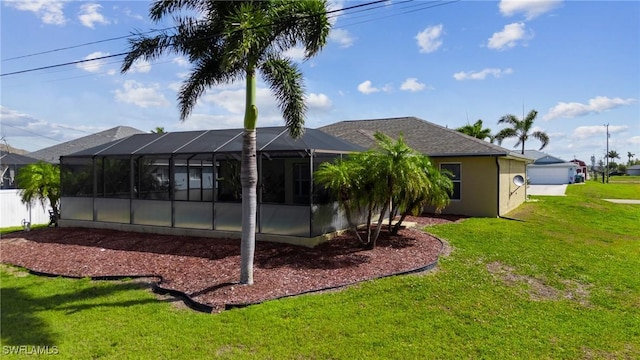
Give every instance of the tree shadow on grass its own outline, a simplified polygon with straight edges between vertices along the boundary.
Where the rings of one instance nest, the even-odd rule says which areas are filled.
[[[32,294],[30,287],[39,286],[25,277],[25,285],[0,286],[0,298],[2,302],[2,310],[0,314],[0,335],[3,345],[12,346],[26,345],[33,346],[56,346],[58,340],[54,331],[42,313],[49,311],[62,311],[67,315],[98,307],[127,307],[158,302],[154,299],[149,299],[118,301],[111,301],[107,299],[101,299],[119,292],[140,289],[148,285],[132,282],[117,282],[82,288],[78,290],[62,291],[49,295],[41,296]],[[8,276],[2,275],[8,281]],[[82,280],[68,280],[72,281],[84,281]]]

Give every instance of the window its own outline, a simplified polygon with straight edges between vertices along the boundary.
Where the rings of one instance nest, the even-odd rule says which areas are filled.
[[[294,203],[299,204],[308,204],[310,201],[310,190],[311,182],[310,165],[307,163],[298,163],[294,165],[293,169],[294,173],[293,175],[294,189]]]
[[[461,163],[441,163],[440,166],[441,171],[446,170],[453,183],[453,192],[450,197],[450,199],[455,200],[461,200]]]

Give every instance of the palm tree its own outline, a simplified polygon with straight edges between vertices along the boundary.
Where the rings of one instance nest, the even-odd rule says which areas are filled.
[[[516,116],[509,114],[502,117],[498,122],[498,124],[509,124],[511,127],[503,129],[494,136],[500,146],[502,141],[507,138],[516,137],[518,140],[514,147],[521,145],[521,153],[524,154],[525,146],[525,142],[531,137],[540,140],[543,145],[538,149],[541,150],[549,144],[549,138],[547,134],[541,131],[536,131],[529,134],[538,113],[536,110],[531,110],[524,119],[520,120]]]
[[[617,166],[617,164],[612,160],[616,159],[620,159],[620,155],[615,150],[611,150],[606,154],[607,158],[611,159],[611,161],[609,164],[610,168],[611,167],[613,163],[613,166]]]
[[[632,153],[629,151],[627,155],[628,157],[628,166],[631,166],[632,159],[635,155],[636,154]]]
[[[256,127],[258,116],[258,109],[256,105],[256,73],[259,71],[277,99],[290,135],[295,138],[300,137],[304,130],[304,117],[306,110],[301,72],[290,59],[282,56],[283,52],[300,44],[304,49],[306,60],[316,55],[325,45],[331,25],[327,17],[327,0],[208,1],[204,0],[155,1],[150,10],[150,18],[157,23],[172,15],[177,23],[174,33],[165,32],[151,38],[141,35],[130,41],[131,50],[123,62],[121,71],[126,73],[137,59],[153,60],[164,54],[172,53],[186,56],[193,65],[190,75],[183,83],[178,95],[181,121],[186,120],[200,97],[209,87],[244,79],[246,83],[246,105],[245,109],[241,173],[242,191],[242,214],[241,265],[240,284],[253,284],[253,260],[255,247],[257,163],[256,154]],[[194,12],[199,13],[200,17],[185,15]]]
[[[450,176],[438,170],[427,156],[419,155],[416,160],[421,175],[423,174],[426,176],[415,176],[414,181],[418,182],[416,188],[419,191],[410,195],[404,192],[405,187],[401,187],[401,196],[396,199],[396,204],[401,212],[401,216],[391,230],[391,234],[397,234],[401,227],[401,225],[408,214],[417,215],[421,213],[426,205],[430,205],[435,207],[435,212],[439,213],[444,207],[450,203],[450,196],[453,190],[453,183]]]
[[[483,140],[488,139],[492,144],[494,141],[494,137],[490,128],[483,128],[483,122],[480,118],[472,125],[468,124],[462,127],[457,128],[456,131],[460,132],[473,137]]]
[[[334,162],[323,162],[314,173],[313,177],[315,182],[330,191],[344,211],[348,225],[361,243],[365,243],[357,230],[357,224],[354,219],[354,215],[365,205],[362,200],[368,198],[365,194],[363,183],[363,175],[367,173],[359,161],[354,161],[354,156],[347,159],[338,159]]]
[[[48,200],[53,212],[54,222],[56,226],[59,215],[58,205],[60,197],[60,171],[59,167],[43,161],[37,163],[27,165],[21,168],[16,176],[16,183],[20,191],[21,199],[23,203],[28,204],[38,201],[45,207]]]

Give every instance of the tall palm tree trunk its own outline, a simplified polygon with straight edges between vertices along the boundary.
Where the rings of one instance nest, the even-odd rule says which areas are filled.
[[[257,211],[257,192],[256,192],[258,177],[256,151],[256,126],[258,114],[258,110],[255,104],[255,94],[256,84],[255,69],[247,70],[246,85],[246,102],[244,124],[243,144],[241,168],[242,202],[242,213],[241,258],[241,265],[240,284],[253,285],[253,262],[255,250],[256,217]]]

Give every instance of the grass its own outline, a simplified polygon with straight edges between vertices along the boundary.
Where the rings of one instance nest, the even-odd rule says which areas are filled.
[[[633,183],[640,184],[640,176],[613,176],[609,178],[609,183]]]
[[[0,228],[0,236],[10,233],[24,230],[23,226],[12,226],[14,227],[10,227]],[[30,228],[33,230],[46,228],[49,226],[46,224],[32,224]]]
[[[525,221],[498,219],[470,219],[461,223],[433,227],[428,230],[447,240],[453,249],[451,255],[441,259],[438,269],[425,275],[396,277],[367,282],[343,291],[285,299],[211,315],[179,309],[155,296],[135,282],[100,282],[30,276],[11,266],[1,271],[1,340],[3,346],[20,345],[57,346],[59,358],[143,358],[302,359],[513,358],[640,358],[640,234],[638,230],[640,206],[605,202],[603,198],[640,198],[640,184],[587,184],[569,186],[567,197],[533,197],[538,201],[525,203],[508,216]]]

